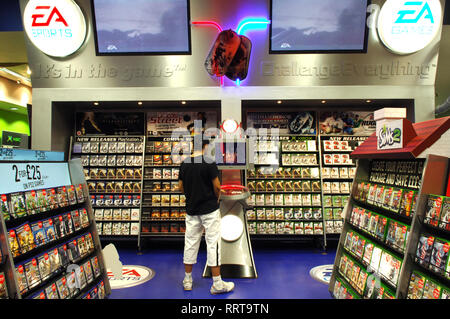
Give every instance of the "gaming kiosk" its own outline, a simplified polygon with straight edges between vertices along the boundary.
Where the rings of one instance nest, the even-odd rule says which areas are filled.
[[[222,192],[220,198],[221,224],[221,241],[220,245],[221,253],[221,276],[224,278],[257,278],[257,276],[247,224],[247,219],[245,211],[247,204],[246,199],[251,196],[247,188],[243,184],[243,175],[246,168],[247,149],[245,141],[237,142],[215,142],[215,156],[221,175]],[[203,275],[205,277],[211,277],[211,269],[206,265]]]

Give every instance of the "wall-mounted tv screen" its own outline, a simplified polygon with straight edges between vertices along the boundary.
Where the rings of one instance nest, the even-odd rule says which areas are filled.
[[[339,52],[346,53],[367,52],[367,30],[366,23],[368,0],[271,0],[270,49],[270,53],[328,53]]]
[[[189,0],[92,0],[96,41],[97,55],[154,54],[191,54]]]

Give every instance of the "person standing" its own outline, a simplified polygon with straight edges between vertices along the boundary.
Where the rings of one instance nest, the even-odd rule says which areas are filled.
[[[192,290],[193,283],[192,274],[193,265],[196,264],[203,231],[205,228],[205,238],[207,246],[207,265],[211,268],[213,283],[210,290],[211,294],[217,294],[229,292],[234,289],[234,283],[222,281],[220,273],[220,223],[221,219],[219,207],[219,201],[221,188],[218,169],[216,163],[206,163],[204,157],[206,148],[209,144],[209,140],[202,140],[202,150],[197,150],[181,164],[179,175],[179,190],[186,195],[186,226],[184,252],[183,260],[185,269],[185,276],[183,282],[183,288],[188,291]]]

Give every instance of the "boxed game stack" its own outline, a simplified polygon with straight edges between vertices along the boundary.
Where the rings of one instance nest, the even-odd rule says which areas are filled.
[[[407,299],[450,299],[450,288],[438,282],[418,271],[414,271],[411,275],[408,287]]]
[[[338,260],[336,272],[338,274],[332,287],[333,295],[337,298],[341,298],[339,290],[342,285],[351,287],[354,292],[353,298],[362,299],[395,299],[395,289],[392,289],[392,285],[380,280],[380,276],[376,274],[386,274],[391,271],[398,274],[397,267],[399,267],[398,261],[381,249],[378,251],[374,249],[371,258],[374,262],[366,267],[361,263],[359,259],[353,257],[349,254],[343,253]]]
[[[345,235],[345,240],[343,245],[344,251],[360,264],[360,268],[356,268],[357,274],[347,275],[347,272],[343,271],[342,274],[349,283],[363,298],[373,298],[373,296],[365,294],[367,284],[372,285],[366,281],[368,280],[376,279],[390,290],[393,296],[392,291],[395,291],[398,282],[402,260],[395,254],[385,249],[378,242],[365,237],[355,231],[348,231]]]
[[[139,228],[142,182],[143,175],[144,143],[143,137],[76,137],[73,148],[72,157],[81,157],[89,190],[91,202],[94,209],[99,235],[104,236],[138,236]]]
[[[141,232],[144,235],[158,234],[177,235],[185,232],[184,220],[186,215],[186,198],[180,191],[178,187],[179,168],[182,161],[191,154],[191,147],[192,137],[169,138],[160,136],[162,137],[148,137],[147,141],[144,172],[143,201],[143,206]]]
[[[411,298],[432,298],[436,299],[440,298],[445,299],[449,299],[450,273],[450,259],[449,255],[450,245],[449,217],[450,213],[450,197],[429,194],[426,199],[422,231],[419,237],[414,259],[415,263],[414,268],[419,269],[428,276],[420,275],[422,280],[424,276],[428,279],[420,281],[420,285],[418,284],[419,276],[417,270],[411,275],[410,285],[411,293]],[[427,293],[426,284],[429,280],[430,284],[433,288],[434,293]],[[425,288],[422,286],[425,280]]]
[[[323,235],[322,195],[317,144],[316,136],[281,136],[279,137],[267,137],[256,140],[255,153],[255,169],[248,170],[246,176],[248,189],[252,195],[247,201],[250,207],[247,211],[249,234],[304,235]]]
[[[356,162],[350,159],[350,153],[364,141],[368,137],[362,136],[320,136],[322,151],[322,161],[321,170],[323,198],[323,209],[326,233],[329,234],[341,234],[343,223],[343,210],[348,201],[350,192],[356,171]]]

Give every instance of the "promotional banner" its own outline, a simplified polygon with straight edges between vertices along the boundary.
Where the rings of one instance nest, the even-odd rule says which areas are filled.
[[[375,123],[373,112],[366,112],[356,111],[354,112],[321,112],[319,116],[319,131],[321,135],[353,135],[368,136],[375,132],[376,128],[376,121]]]
[[[279,134],[309,134],[316,135],[316,117],[315,112],[249,112],[247,115],[247,128],[262,129],[279,129]]]
[[[217,112],[211,111],[213,112],[151,112],[147,113],[147,132],[148,136],[163,135],[171,135],[174,130],[184,130],[189,131],[192,135],[194,127],[194,121],[197,120],[202,121],[202,129],[214,128],[218,128],[218,123]]]
[[[0,163],[0,176],[2,176],[2,183],[0,183],[0,194],[4,194],[18,192],[22,192],[35,189],[52,188],[60,186],[64,186],[71,185],[67,163]]]
[[[145,119],[145,113],[141,113],[135,112],[136,113],[124,112],[80,112],[76,114],[76,136],[91,135],[144,135]]]

